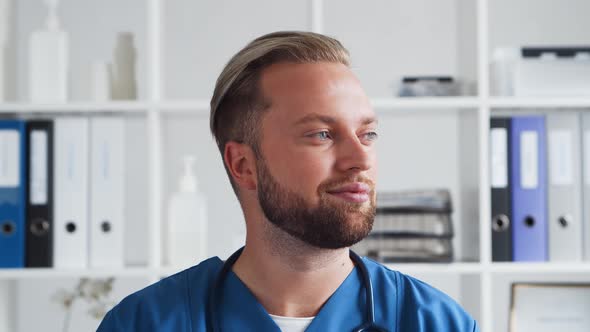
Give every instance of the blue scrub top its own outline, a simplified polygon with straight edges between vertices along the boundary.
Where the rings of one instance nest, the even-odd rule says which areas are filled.
[[[121,331],[175,331],[207,331],[206,314],[207,296],[223,264],[217,256],[202,262],[198,265],[162,280],[125,298],[107,314],[99,327],[98,332]],[[363,258],[369,272],[374,289],[375,317],[377,324],[397,332],[474,332],[479,330],[475,321],[451,298],[425,283],[396,271],[391,270],[367,258]],[[222,331],[281,331],[270,316],[249,290],[235,274],[230,271],[223,286],[219,317]],[[350,331],[364,322],[366,310],[365,303],[365,292],[359,273],[355,268],[324,305],[305,331]]]

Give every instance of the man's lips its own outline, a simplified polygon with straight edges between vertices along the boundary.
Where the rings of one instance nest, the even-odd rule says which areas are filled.
[[[361,182],[355,182],[349,184],[338,187],[327,191],[328,193],[337,197],[345,200],[351,202],[361,203],[370,200],[370,195],[371,189],[369,185]]]
[[[334,189],[328,190],[328,193],[340,193],[344,192],[361,193],[369,193],[371,189],[369,185],[365,183],[359,182],[355,182],[348,184],[338,187]]]

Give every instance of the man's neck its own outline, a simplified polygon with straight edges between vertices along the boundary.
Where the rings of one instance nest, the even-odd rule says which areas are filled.
[[[285,234],[283,239],[275,238],[269,241],[268,236],[263,239],[247,239],[245,249],[233,268],[234,272],[250,290],[268,313],[279,316],[296,317],[309,317],[317,315],[323,305],[349,275],[354,267],[347,248],[333,250],[313,248]]]

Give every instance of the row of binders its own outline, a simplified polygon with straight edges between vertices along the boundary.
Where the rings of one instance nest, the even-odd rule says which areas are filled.
[[[381,262],[450,262],[453,258],[453,247],[452,242],[454,234],[452,219],[452,202],[450,192],[446,189],[432,189],[428,190],[420,189],[378,193],[376,214],[372,231],[365,239],[354,246],[354,250],[363,255],[368,256]]]
[[[41,267],[74,268],[97,267],[114,267],[123,265],[124,175],[124,119],[105,116],[90,117],[62,117],[46,120],[0,119],[0,268]]]
[[[590,115],[582,112],[556,111],[545,114],[492,118],[490,134],[491,203],[492,221],[492,261],[573,261],[590,260]]]

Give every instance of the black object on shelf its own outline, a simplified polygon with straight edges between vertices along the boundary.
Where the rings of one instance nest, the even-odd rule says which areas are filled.
[[[521,47],[521,56],[524,58],[536,58],[540,57],[544,54],[553,54],[558,57],[563,58],[571,57],[572,58],[581,53],[590,54],[590,47],[587,46],[583,47]]]
[[[407,76],[402,78],[402,82],[405,83],[415,83],[421,81],[434,81],[444,83],[449,83],[453,82],[453,78],[450,76]]]
[[[373,230],[366,239],[355,245],[354,249],[360,253],[382,262],[449,262],[453,260],[453,250],[452,241],[454,234],[451,215],[453,210],[450,193],[445,188],[435,190],[407,191],[379,193],[377,197],[377,210]]]
[[[402,77],[400,89],[398,93],[400,97],[414,97],[437,96],[456,96],[460,94],[460,85],[450,76],[408,76]]]

